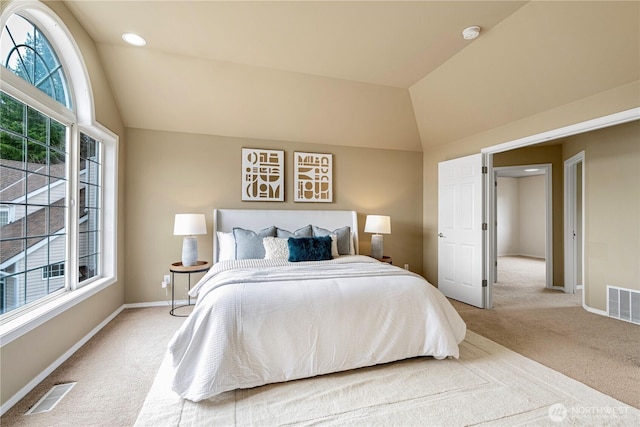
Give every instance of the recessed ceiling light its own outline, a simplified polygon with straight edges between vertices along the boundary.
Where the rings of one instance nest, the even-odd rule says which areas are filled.
[[[539,171],[539,169],[535,169],[536,168],[532,169],[526,169],[523,171],[528,172],[534,172]]]
[[[462,33],[464,39],[466,40],[470,40],[474,39],[478,37],[480,33],[480,27],[478,26],[471,26],[466,28],[465,28]]]
[[[140,36],[136,34],[132,33],[125,33],[122,35],[122,39],[129,44],[133,45],[134,46],[142,46],[146,45],[146,40]]]

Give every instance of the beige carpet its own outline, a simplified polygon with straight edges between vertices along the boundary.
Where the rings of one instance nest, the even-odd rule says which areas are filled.
[[[163,358],[168,341],[185,319],[169,316],[170,306],[160,307],[127,309],[118,315],[65,362],[0,418],[0,426],[23,427],[100,427],[131,426],[140,410]],[[77,381],[76,387],[50,412],[32,415],[24,415],[53,385]]]
[[[461,359],[440,360],[421,358],[313,378],[224,393],[212,399],[197,403],[183,400],[170,391],[168,382],[169,360],[163,362],[136,422],[136,426],[171,426],[318,425],[408,425],[413,426],[480,425],[640,425],[640,411],[539,364],[470,331],[461,346]]]
[[[582,294],[567,294],[561,291],[545,289],[544,280],[544,260],[524,257],[500,257],[498,261],[498,282],[494,286],[494,309],[484,310],[451,300],[453,305],[466,322],[469,329],[510,349],[628,404],[640,409],[640,326],[588,312],[582,306]]]

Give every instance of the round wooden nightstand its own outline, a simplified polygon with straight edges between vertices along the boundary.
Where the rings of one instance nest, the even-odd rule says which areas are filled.
[[[379,260],[378,261],[387,263],[392,264],[392,258],[388,256],[384,256],[381,258],[373,258],[375,259]]]
[[[177,317],[187,317],[188,315],[183,315],[175,314],[175,310],[184,307],[192,306],[190,294],[188,295],[187,304],[176,306],[175,303],[175,274],[188,274],[188,291],[190,291],[191,285],[191,274],[196,273],[207,272],[211,267],[211,263],[206,261],[197,261],[195,265],[191,266],[185,266],[180,262],[171,263],[170,269],[171,275],[172,300],[170,314]]]

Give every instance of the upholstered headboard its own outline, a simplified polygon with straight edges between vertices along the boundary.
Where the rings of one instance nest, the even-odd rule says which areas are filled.
[[[213,259],[216,263],[218,259],[218,250],[217,231],[230,232],[236,227],[257,231],[273,225],[286,230],[293,231],[309,224],[329,230],[332,230],[349,225],[353,234],[355,252],[358,253],[358,228],[357,215],[356,211],[338,210],[272,210],[250,209],[215,209],[213,216]]]

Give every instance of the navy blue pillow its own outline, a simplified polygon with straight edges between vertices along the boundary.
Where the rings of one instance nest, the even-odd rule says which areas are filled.
[[[288,261],[292,262],[307,261],[315,261],[330,260],[332,259],[331,246],[332,240],[330,236],[325,236],[321,237],[312,237],[290,238],[288,240],[289,256]]]

